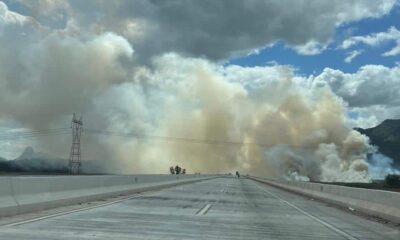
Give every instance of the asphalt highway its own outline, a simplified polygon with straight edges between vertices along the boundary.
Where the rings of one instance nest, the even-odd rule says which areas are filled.
[[[398,227],[367,219],[351,212],[335,207],[244,178],[239,179],[226,177],[209,180],[142,194],[125,200],[89,208],[40,217],[0,226],[0,239],[23,239],[42,240],[55,239],[59,240],[70,239],[219,239],[345,239],[387,239],[400,240],[400,231]]]

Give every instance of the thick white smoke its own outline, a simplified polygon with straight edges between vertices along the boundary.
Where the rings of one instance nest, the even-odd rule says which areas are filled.
[[[51,128],[55,126],[68,126],[72,112],[82,113],[84,117],[84,126],[88,128],[150,136],[197,139],[202,141],[177,141],[171,138],[163,139],[150,137],[146,139],[124,138],[114,135],[99,136],[83,132],[83,159],[95,159],[103,162],[103,171],[123,173],[142,172],[165,173],[171,165],[179,164],[191,172],[225,172],[236,170],[264,176],[330,181],[369,181],[367,155],[375,150],[368,144],[368,138],[346,126],[346,104],[326,86],[314,86],[306,78],[295,76],[292,68],[286,66],[256,67],[224,66],[204,59],[183,57],[173,52],[153,57],[148,65],[141,65],[136,62],[134,48],[124,37],[113,33],[87,33],[70,21],[64,30],[51,30],[38,24],[35,20],[11,12],[0,1],[0,42],[5,48],[0,54],[0,118],[8,118],[32,129]],[[68,139],[43,139],[35,143],[42,151],[67,157],[69,145]]]
[[[212,171],[230,171],[236,169],[257,174],[277,177],[298,175],[312,180],[335,181],[368,181],[367,171],[366,154],[374,151],[366,137],[347,127],[345,123],[345,105],[327,88],[320,89],[306,86],[293,76],[289,67],[245,68],[236,66],[232,67],[222,67],[204,60],[183,58],[173,54],[168,54],[155,60],[152,68],[144,69],[133,76],[133,82],[124,84],[120,90],[112,89],[121,95],[108,101],[122,104],[117,109],[111,108],[105,111],[109,113],[105,118],[113,116],[108,127],[115,131],[130,131],[152,135],[205,140],[200,143],[150,140],[142,141],[113,138],[107,140],[123,163],[127,172],[134,169],[164,171],[168,165],[181,164],[191,171],[207,172]]]
[[[369,167],[369,175],[374,179],[383,179],[389,174],[400,174],[400,172],[398,169],[394,169],[392,165],[394,161],[390,158],[382,154],[378,153],[375,154],[372,154],[370,158],[368,159]]]

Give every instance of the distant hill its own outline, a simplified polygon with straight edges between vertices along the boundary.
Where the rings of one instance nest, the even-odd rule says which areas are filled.
[[[39,152],[35,152],[33,148],[31,147],[26,147],[22,154],[17,158],[15,160],[32,159],[49,159],[53,158],[53,157],[47,154]]]
[[[38,173],[51,174],[61,174],[69,172],[67,159],[57,158],[45,153],[37,152],[31,147],[27,147],[22,153],[21,155],[13,160],[8,160],[0,157],[0,173],[9,174],[15,173],[32,174]],[[89,174],[100,173],[104,173],[104,169],[107,169],[108,164],[110,164],[110,161],[102,160],[86,160],[82,162],[82,171]]]
[[[378,147],[380,152],[394,160],[394,167],[400,168],[400,119],[394,120],[389,119],[384,121],[376,127],[366,129],[358,128],[354,129],[370,138],[372,144]]]
[[[34,151],[32,147],[27,147],[19,157],[13,160],[7,160],[0,158],[0,172],[16,172],[47,173],[68,173],[67,160],[51,157],[50,155]]]

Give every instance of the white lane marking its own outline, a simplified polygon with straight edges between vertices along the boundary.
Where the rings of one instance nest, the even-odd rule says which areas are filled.
[[[316,217],[302,209],[287,201],[281,198],[275,194],[263,188],[258,184],[255,185],[260,188],[263,191],[276,198],[286,204],[295,209],[301,213],[307,216],[321,224],[344,237],[349,240],[359,240],[359,239],[354,237],[347,233],[332,225],[327,222]]]
[[[109,205],[118,203],[132,199],[135,199],[143,197],[143,195],[138,195],[140,196],[129,197],[121,199],[106,203],[88,207],[72,210],[54,214],[52,214],[41,217],[34,218],[26,220],[8,224],[1,225],[0,227],[9,227],[16,226],[24,224],[42,220],[55,217],[69,214],[77,212],[84,211]]]
[[[197,212],[196,215],[205,215],[211,207],[211,204],[207,204]]]
[[[219,191],[223,193],[229,191],[227,190],[229,187],[229,183],[226,183],[224,188],[223,188]]]
[[[129,200],[134,199],[142,198],[143,197],[148,195],[146,194],[151,194],[155,192],[160,192],[165,191],[172,188],[176,188],[178,187],[180,188],[185,186],[181,186],[177,185],[178,186],[173,186],[164,188],[157,190],[152,190],[144,191],[143,194],[137,194],[134,196],[128,197],[110,202],[93,206],[81,208],[73,210],[47,215],[42,217],[32,218],[27,220],[6,224],[0,225],[0,229],[2,227],[9,227],[16,226],[24,224],[42,220],[55,217],[69,214],[73,213],[92,209],[118,203]],[[210,179],[202,179],[198,180],[193,180],[193,182],[190,181],[181,183],[182,184],[195,184],[204,180],[212,180]]]

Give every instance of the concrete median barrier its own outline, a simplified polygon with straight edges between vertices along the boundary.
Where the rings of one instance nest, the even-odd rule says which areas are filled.
[[[42,210],[61,206],[75,204],[125,194],[153,190],[217,177],[217,175],[191,175],[107,175],[85,176],[24,176],[0,177],[0,217]]]
[[[15,200],[11,183],[11,178],[9,177],[3,177],[1,178],[0,179],[0,210],[1,214],[0,215],[12,215],[17,214],[18,210],[18,204]]]
[[[278,180],[255,177],[248,177],[254,180],[261,182],[286,190],[308,196],[345,207],[350,207],[358,211],[371,215],[380,217],[389,220],[393,222],[400,223],[400,193],[396,192],[385,191],[379,190],[358,188],[334,185],[316,183],[293,181]]]

